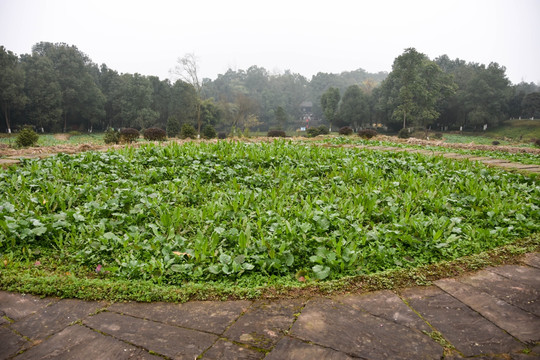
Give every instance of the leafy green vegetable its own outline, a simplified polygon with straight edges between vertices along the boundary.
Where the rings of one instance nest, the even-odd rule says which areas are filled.
[[[540,230],[540,187],[534,178],[487,168],[476,164],[417,154],[387,152],[349,148],[328,148],[277,140],[271,143],[254,144],[234,142],[171,144],[166,146],[148,145],[103,153],[88,152],[73,156],[62,154],[42,160],[24,160],[21,165],[0,172],[0,253],[12,252],[17,259],[39,259],[39,251],[55,251],[66,266],[94,273],[97,266],[103,266],[100,276],[146,280],[164,284],[237,278],[252,274],[293,277],[297,273],[310,268],[308,276],[314,279],[332,279],[354,274],[367,274],[400,267],[407,268],[460,257],[497,247]]]

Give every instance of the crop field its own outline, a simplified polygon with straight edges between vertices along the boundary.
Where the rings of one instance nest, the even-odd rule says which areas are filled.
[[[0,255],[5,267],[37,264],[54,273],[56,265],[46,263],[62,264],[62,270],[83,276],[102,276],[110,279],[145,280],[158,284],[248,279],[254,287],[263,285],[268,276],[314,281],[374,273],[389,269],[413,267],[456,258],[494,248],[537,232],[540,228],[540,186],[535,178],[486,168],[466,161],[457,162],[439,157],[346,148],[332,148],[281,141],[254,144],[222,141],[217,143],[170,144],[166,146],[146,145],[137,149],[127,147],[121,151],[89,152],[73,155],[60,154],[43,160],[24,160],[20,166],[0,171]]]
[[[417,149],[428,150],[440,152],[449,152],[467,155],[484,156],[518,163],[540,165],[540,151],[534,151],[538,149],[527,149],[531,146],[522,149],[518,152],[511,152],[500,150],[495,146],[491,146],[490,149],[478,149],[458,148],[436,145],[419,145],[374,139],[370,140],[361,139],[354,136],[350,137],[338,136],[316,140],[317,143],[336,145],[356,145],[374,147],[391,147]]]

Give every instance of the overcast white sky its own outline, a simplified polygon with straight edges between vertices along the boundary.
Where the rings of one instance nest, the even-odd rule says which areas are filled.
[[[281,72],[287,69],[310,78],[319,71],[336,73],[362,68],[369,72],[390,71],[393,60],[409,47],[414,47],[432,59],[443,54],[468,61],[482,63],[497,62],[507,68],[507,75],[514,84],[523,81],[540,83],[540,0],[338,0],[326,1],[304,0],[91,0],[0,0],[0,44],[17,54],[30,53],[32,45],[41,41],[66,43],[75,45],[95,62],[121,72],[156,76],[167,78],[177,59],[187,53],[195,53],[199,60],[200,75],[214,79],[229,68],[237,70],[256,65],[273,72]]]

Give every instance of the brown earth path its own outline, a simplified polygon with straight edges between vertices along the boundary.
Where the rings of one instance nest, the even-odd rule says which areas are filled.
[[[460,277],[438,280],[432,286],[408,288],[394,292],[386,290],[361,294],[274,300],[207,302],[193,301],[182,304],[166,303],[123,303],[91,302],[73,299],[41,298],[29,295],[0,291],[0,359],[265,359],[464,359],[540,359],[540,253],[531,253],[522,257],[519,264],[492,267]]]

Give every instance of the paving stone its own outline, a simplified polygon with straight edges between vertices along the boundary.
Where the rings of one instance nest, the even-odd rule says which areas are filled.
[[[121,342],[111,337],[100,334],[83,326],[77,325],[73,325],[68,327],[46,340],[42,343],[32,348],[15,358],[17,360],[32,359],[71,359],[76,360],[83,359],[102,360],[116,359],[120,360],[125,359],[139,359],[158,360],[162,358],[150,354],[143,350],[132,345]]]
[[[295,319],[295,314],[301,311],[304,304],[304,300],[298,299],[285,299],[287,300],[267,301],[262,301],[256,302],[249,308],[245,314],[238,319],[222,336],[240,343],[247,344],[264,349],[269,349],[283,336],[284,332],[290,328]]]
[[[227,341],[220,339],[208,351],[204,353],[202,359],[209,360],[213,359],[226,360],[256,360],[264,358],[265,353],[251,349],[242,347]]]
[[[360,295],[348,295],[339,297],[335,299],[337,301],[357,309],[366,311],[373,315],[378,316],[405,326],[422,331],[431,331],[430,327],[416,314],[394,293],[388,290],[384,290]]]
[[[490,271],[483,270],[471,275],[456,279],[462,283],[470,285],[484,292],[496,297],[533,314],[540,316],[540,290],[514,281]]]
[[[58,300],[50,298],[42,299],[31,295],[27,295],[16,293],[12,293],[4,291],[0,291],[0,311],[3,313],[2,316],[6,316],[13,320],[19,320],[35,312]]]
[[[434,282],[436,285],[489,320],[515,337],[524,343],[528,343],[540,340],[540,318],[508,303],[502,300],[485,293],[469,285],[461,283],[454,279],[445,279]]]
[[[92,328],[113,336],[118,339],[140,346],[150,351],[172,358],[185,358],[194,359],[212,346],[217,339],[215,335],[160,323],[148,320],[136,318],[111,312],[103,312],[96,315],[89,317],[82,322]]]
[[[529,253],[524,256],[522,260],[525,263],[530,266],[540,269],[540,253]]]
[[[42,309],[33,315],[26,318],[11,325],[11,327],[20,333],[32,339],[42,339],[54,333],[59,331],[76,321],[84,318],[104,306],[104,303],[98,302],[92,302],[70,299],[64,299]]]
[[[6,319],[5,314],[4,312],[0,310],[0,325],[2,325],[8,323],[10,322]]]
[[[412,288],[404,290],[402,294],[407,300],[410,306],[419,313],[455,347],[466,356],[471,356],[487,354],[498,354],[511,352],[522,349],[521,344],[501,329],[464,304],[435,286],[420,288]]]
[[[353,358],[345,354],[332,349],[325,348],[320,346],[303,342],[299,340],[288,337],[283,337],[278,343],[271,353],[266,356],[264,360],[280,360],[284,359],[295,360],[311,360],[315,359],[334,360],[348,360]]]
[[[505,265],[503,266],[495,267],[491,267],[487,269],[512,280],[516,281],[529,286],[536,289],[540,289],[540,269],[536,269],[536,268],[517,265]]]
[[[28,341],[8,329],[9,328],[0,327],[0,360],[7,359],[15,354],[19,351],[26,345],[28,344]]]
[[[160,303],[119,303],[111,305],[107,310],[165,323],[218,334],[222,334],[252,303],[248,301],[232,301],[228,302],[210,301],[194,301],[182,304]]]
[[[375,316],[329,299],[316,299],[308,303],[293,326],[291,333],[294,337],[345,353],[357,357],[373,359],[440,359],[443,354],[443,348],[426,335],[419,332],[380,317]]]

